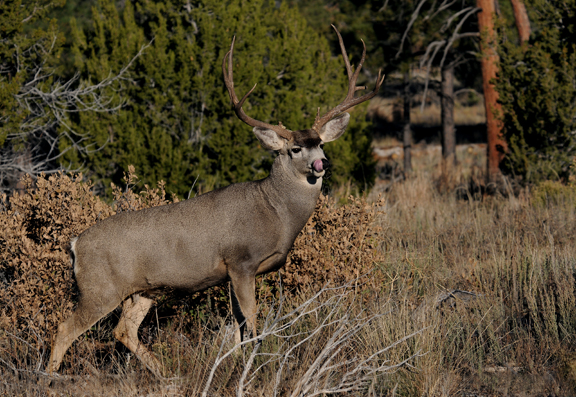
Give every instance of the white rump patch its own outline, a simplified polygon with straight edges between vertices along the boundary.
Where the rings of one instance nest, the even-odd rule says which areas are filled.
[[[71,241],[70,246],[70,256],[71,264],[73,267],[75,277],[77,276],[78,268],[77,270],[76,261],[77,256],[76,251],[76,243],[78,239],[78,237],[74,237]]]

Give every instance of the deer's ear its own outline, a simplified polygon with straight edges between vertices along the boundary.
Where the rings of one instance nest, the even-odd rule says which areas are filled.
[[[350,119],[350,115],[345,112],[338,116],[328,122],[324,125],[319,133],[319,135],[323,142],[330,142],[335,140],[339,138],[343,134],[347,127]]]
[[[253,130],[254,133],[262,145],[265,149],[277,151],[282,149],[287,141],[281,137],[273,130],[261,127],[254,127]]]

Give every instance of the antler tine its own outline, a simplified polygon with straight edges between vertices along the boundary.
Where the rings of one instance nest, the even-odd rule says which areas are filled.
[[[353,74],[350,63],[343,41],[342,36],[334,25],[331,25],[335,31],[338,37],[340,46],[345,64],[349,81],[348,91],[346,97],[341,103],[321,117],[318,112],[312,129],[318,132],[324,124],[325,124],[338,114],[352,107],[376,96],[384,80],[384,76],[381,77],[381,70],[379,70],[375,88],[373,91],[358,98],[354,98],[355,91],[367,89],[365,86],[356,86],[356,82],[366,57],[366,47],[364,42],[362,39],[363,49],[362,57],[356,69]]]
[[[340,46],[345,63],[349,80],[349,86],[348,93],[346,99],[352,98],[355,91],[361,90],[367,88],[364,86],[356,86],[356,82],[366,57],[366,47],[364,41],[361,39],[363,46],[363,51],[361,59],[354,73],[352,73],[352,70],[345,46],[341,35],[335,26],[331,25],[335,31],[338,37]]]
[[[249,117],[242,109],[243,104],[247,98],[254,90],[257,84],[254,85],[251,90],[244,95],[240,101],[239,101],[234,89],[233,74],[233,53],[235,41],[235,36],[234,36],[229,50],[224,57],[222,67],[225,85],[229,93],[229,95],[234,106],[235,112],[239,119],[240,119],[247,124],[253,127],[258,127],[270,129],[274,131],[284,139],[291,140],[293,136],[291,131],[281,125],[272,125]],[[225,66],[228,62],[228,68]]]
[[[340,33],[335,26],[335,25],[331,24],[332,27],[335,31],[338,37],[339,41],[339,43],[346,68],[348,77],[350,79],[352,79],[353,75],[352,70],[347,53],[342,37]],[[363,63],[363,58],[362,61]]]

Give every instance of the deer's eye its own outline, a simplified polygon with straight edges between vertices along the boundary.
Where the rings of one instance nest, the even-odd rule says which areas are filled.
[[[291,149],[292,153],[299,153],[301,152],[301,148],[293,148]]]
[[[323,149],[324,148],[324,144],[323,143],[319,145],[320,149]]]

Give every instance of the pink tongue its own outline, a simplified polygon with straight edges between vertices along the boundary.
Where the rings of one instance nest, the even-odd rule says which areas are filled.
[[[314,169],[318,172],[320,172],[324,169],[323,168],[322,160],[318,159],[319,160],[314,161],[313,165]]]

